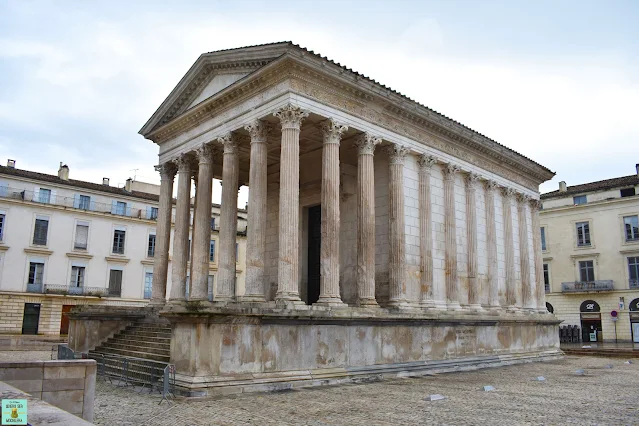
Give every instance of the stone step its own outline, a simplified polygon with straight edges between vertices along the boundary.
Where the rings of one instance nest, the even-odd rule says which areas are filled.
[[[138,331],[157,332],[170,333],[171,331],[171,327],[159,326],[155,326],[139,324],[138,324],[127,327],[127,331],[132,330]]]
[[[170,348],[157,348],[146,346],[140,346],[131,344],[115,342],[106,342],[100,346],[100,348],[107,351],[112,348],[143,352],[147,353],[151,353],[161,355],[170,355]]]
[[[99,347],[92,353],[100,353],[116,355],[143,359],[164,362],[168,363],[170,360],[170,356],[168,355],[147,352],[139,350],[132,350],[109,347]]]
[[[170,340],[168,339],[160,341],[146,340],[139,339],[135,339],[129,336],[115,336],[109,339],[108,339],[106,343],[115,343],[132,345],[136,346],[153,348],[170,350]]]
[[[161,332],[152,332],[136,330],[128,330],[118,335],[135,336],[139,336],[139,337],[155,339],[156,338],[166,338],[171,339],[171,333]]]

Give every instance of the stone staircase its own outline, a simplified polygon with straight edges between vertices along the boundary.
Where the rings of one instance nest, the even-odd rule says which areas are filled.
[[[128,327],[101,344],[93,350],[89,351],[89,357],[96,359],[102,356],[112,356],[136,358],[142,360],[154,361],[164,363],[169,363],[170,357],[170,345],[171,329],[170,325],[151,323],[137,323]]]

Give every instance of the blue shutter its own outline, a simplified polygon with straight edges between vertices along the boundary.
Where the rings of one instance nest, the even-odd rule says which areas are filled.
[[[57,205],[57,191],[55,190],[51,190],[49,203],[52,204]]]
[[[0,197],[7,197],[8,195],[8,183],[4,181],[0,181]]]
[[[111,214],[114,214],[114,216],[117,212],[117,201],[113,200],[112,199],[112,203]]]
[[[74,208],[79,208],[80,204],[80,195],[78,194],[74,194],[74,198],[73,205]]]
[[[146,217],[147,219],[151,219],[152,215],[152,208],[148,206],[146,208]]]

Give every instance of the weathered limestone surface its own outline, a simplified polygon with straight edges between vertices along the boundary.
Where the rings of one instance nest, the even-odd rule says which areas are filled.
[[[436,160],[433,156],[421,155],[418,160],[419,168],[419,201],[420,235],[420,257],[421,273],[420,280],[421,306],[425,308],[435,308],[435,303],[433,297],[433,261],[432,250],[433,244],[432,240],[431,181],[430,177],[432,167]]]
[[[159,166],[156,166],[156,170],[160,173],[161,179],[159,202],[156,230],[156,238],[157,258],[154,264],[151,303],[161,305],[165,303],[167,294],[166,296],[167,281],[171,227],[172,198],[174,178],[177,170],[173,163],[168,162]]]
[[[519,234],[520,268],[521,272],[522,292],[522,306],[524,309],[531,310],[536,308],[533,297],[531,283],[529,257],[529,245],[527,219],[527,207],[529,199],[527,196],[522,195],[518,195],[517,200],[518,212]]]
[[[471,173],[466,176],[466,214],[468,257],[467,261],[468,285],[468,300],[469,308],[474,311],[482,310],[480,302],[480,292],[478,276],[477,232],[476,201],[476,184],[480,176],[474,173]]]
[[[504,234],[505,256],[505,271],[506,299],[507,309],[511,311],[515,311],[517,302],[516,291],[515,271],[514,248],[512,217],[512,200],[515,193],[511,188],[501,188],[503,215]]]
[[[545,286],[543,276],[543,265],[540,230],[539,211],[541,204],[539,200],[531,199],[530,201],[532,222],[533,226],[533,239],[534,259],[535,281],[535,290],[536,308],[539,313],[546,313],[547,309],[545,303]]]
[[[186,284],[188,253],[189,233],[189,223],[191,178],[192,160],[190,156],[183,155],[177,160],[178,166],[178,187],[176,211],[175,227],[173,243],[172,264],[171,270],[172,280],[170,299],[177,300],[184,300],[186,291]]]
[[[445,270],[446,298],[449,310],[460,310],[461,306],[459,302],[459,291],[460,286],[457,271],[456,227],[455,214],[455,195],[454,191],[455,183],[455,177],[461,168],[453,164],[446,164],[442,167],[444,179],[445,239]]]
[[[389,305],[394,307],[403,308],[408,307],[406,283],[406,265],[404,211],[404,185],[403,170],[405,157],[408,152],[407,148],[401,145],[396,144],[388,147],[386,151],[389,156],[389,218],[390,250],[389,273],[390,294]]]
[[[485,193],[486,234],[487,244],[487,258],[488,276],[487,280],[488,286],[488,304],[491,310],[499,309],[500,305],[499,300],[498,270],[497,257],[497,241],[495,219],[495,200],[494,196],[497,186],[496,182],[489,180],[484,183]]]

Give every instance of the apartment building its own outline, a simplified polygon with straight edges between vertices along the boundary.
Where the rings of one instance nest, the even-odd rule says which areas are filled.
[[[639,342],[639,164],[635,174],[601,181],[569,186],[561,182],[558,190],[540,195],[543,207],[540,213],[540,220],[547,308],[566,324],[577,325],[582,328],[583,342],[598,341],[630,341]]]
[[[108,177],[101,184],[69,179],[69,166],[61,164],[57,176],[17,169],[15,161],[9,160],[6,166],[0,166],[0,334],[37,334],[54,335],[67,333],[68,325],[65,314],[75,305],[91,304],[145,306],[151,296],[155,250],[155,228],[158,210],[159,186],[129,179],[124,187],[111,186]],[[236,257],[238,262],[236,291],[242,294],[244,286],[244,263],[246,239],[246,210],[239,210],[238,217]],[[212,207],[210,258],[209,293],[213,294],[217,267],[216,244],[218,238],[220,206],[215,203]]]

